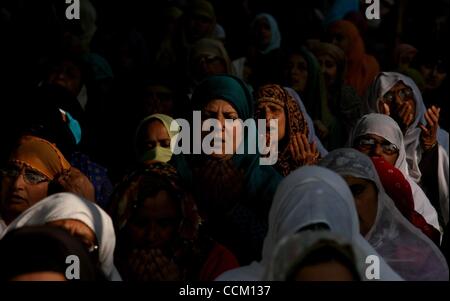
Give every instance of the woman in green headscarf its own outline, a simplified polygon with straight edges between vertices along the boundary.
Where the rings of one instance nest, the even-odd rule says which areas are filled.
[[[197,156],[191,156],[189,162],[193,185],[199,205],[199,211],[203,213],[212,235],[235,253],[242,264],[250,261],[260,256],[262,244],[267,228],[267,218],[273,196],[281,177],[271,166],[261,166],[259,153],[251,154],[248,147],[250,143],[257,142],[257,132],[236,127],[231,134],[228,129],[222,130],[222,148],[226,136],[225,131],[233,138],[233,151],[231,155],[219,150],[209,155],[202,154]],[[245,83],[232,75],[214,75],[208,77],[197,86],[192,97],[193,109],[201,111],[203,121],[209,118],[216,118],[224,129],[224,119],[240,119],[244,122],[254,116],[253,112],[254,104],[252,97]],[[238,149],[244,151],[238,153]]]

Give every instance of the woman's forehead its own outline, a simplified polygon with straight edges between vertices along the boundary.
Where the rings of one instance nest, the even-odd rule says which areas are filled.
[[[219,110],[219,108],[222,108],[223,111],[228,112],[237,112],[236,110],[230,102],[226,100],[222,99],[213,99],[206,104],[205,109],[210,110]]]

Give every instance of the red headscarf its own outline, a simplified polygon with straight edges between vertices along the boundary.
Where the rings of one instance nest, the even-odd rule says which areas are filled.
[[[381,157],[371,157],[377,171],[385,191],[394,202],[397,208],[407,220],[411,222],[414,226],[418,228],[434,242],[439,245],[440,237],[439,231],[425,221],[424,217],[414,210],[414,203],[412,191],[410,185],[403,175],[401,171]]]
[[[328,30],[331,33],[340,33],[347,41],[348,46],[347,49],[343,49],[347,59],[347,71],[345,79],[345,83],[353,87],[356,91],[358,95],[362,97],[380,70],[378,62],[373,56],[366,54],[363,40],[358,30],[354,24],[349,21],[344,20],[340,20],[331,24]]]

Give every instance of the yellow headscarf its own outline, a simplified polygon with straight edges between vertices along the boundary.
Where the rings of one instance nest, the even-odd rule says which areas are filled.
[[[71,168],[70,164],[56,146],[48,141],[34,136],[23,136],[20,140],[18,147],[15,149],[10,157],[10,161],[15,161],[23,163],[37,170],[52,180],[58,175]]]

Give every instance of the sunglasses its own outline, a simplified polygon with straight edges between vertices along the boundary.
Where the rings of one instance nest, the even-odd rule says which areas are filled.
[[[393,144],[386,140],[381,142],[378,141],[372,138],[363,138],[365,137],[361,138],[357,141],[356,146],[357,147],[362,151],[368,151],[373,150],[373,148],[377,146],[375,145],[379,145],[382,147],[383,153],[388,154],[386,155],[391,155],[395,154],[399,152],[399,148],[394,144]]]
[[[412,98],[413,96],[413,92],[411,88],[407,87],[400,90],[393,92],[395,91],[390,91],[383,95],[383,101],[388,104],[395,102],[396,98],[396,96],[399,96],[400,100],[403,102]]]
[[[33,168],[25,166],[20,166],[15,164],[11,164],[1,169],[0,168],[0,173],[5,177],[12,178],[10,179],[15,179],[21,175],[22,173],[23,175],[24,181],[28,184],[33,185],[40,184],[38,183],[47,182],[51,180],[49,178],[38,171],[33,169]]]

